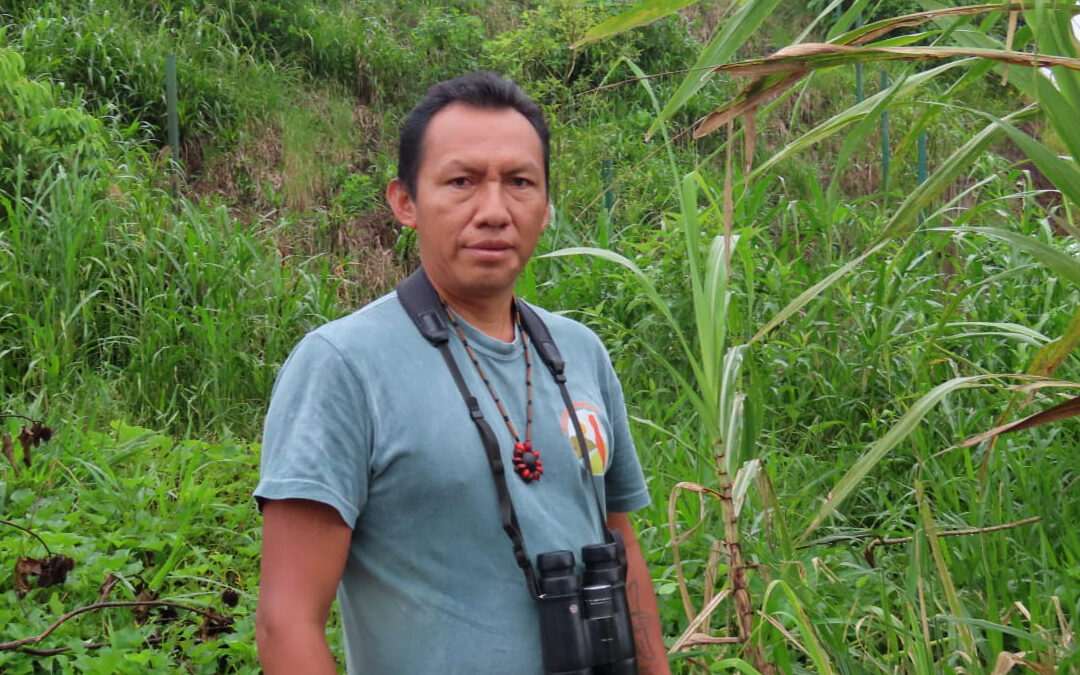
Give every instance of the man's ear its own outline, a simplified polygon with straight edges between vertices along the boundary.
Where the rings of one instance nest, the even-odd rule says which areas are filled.
[[[396,218],[403,226],[414,229],[416,228],[416,210],[414,202],[404,184],[400,179],[395,177],[388,183],[386,191],[386,200]]]

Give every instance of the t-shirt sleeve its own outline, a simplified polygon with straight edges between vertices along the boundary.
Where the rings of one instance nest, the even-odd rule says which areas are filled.
[[[313,333],[305,337],[292,352],[283,367],[274,386],[264,428],[259,482],[253,494],[261,507],[264,500],[305,499],[327,504],[337,510],[346,524],[353,527],[366,502],[370,448],[370,425],[366,393],[360,378],[337,348],[323,336]]]
[[[637,510],[649,504],[650,498],[638,456],[630,432],[623,391],[605,350],[602,359],[602,370],[603,394],[612,430],[613,440],[612,461],[605,474],[605,481],[606,504],[608,512],[623,513]]]

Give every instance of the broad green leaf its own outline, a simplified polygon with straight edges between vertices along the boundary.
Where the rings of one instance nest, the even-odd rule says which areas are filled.
[[[978,375],[954,378],[937,386],[917,401],[883,437],[871,445],[870,449],[854,462],[829,493],[828,497],[815,515],[810,524],[799,538],[797,543],[803,543],[828,519],[877,464],[909,435],[921,421],[925,415],[950,393],[960,389],[984,386],[987,380],[1000,379],[1001,375]]]
[[[715,661],[711,665],[709,672],[730,674],[734,670],[745,675],[761,675],[760,671],[754,668],[751,664],[740,658],[728,658]]]
[[[697,2],[699,0],[645,0],[625,11],[604,21],[592,28],[579,40],[571,46],[572,50],[595,41],[609,37],[655,21]]]
[[[710,74],[709,67],[718,65],[726,61],[749,39],[772,13],[781,0],[748,0],[724,24],[722,29],[711,40],[691,68],[689,73],[663,109],[660,118],[654,122],[647,135],[651,137],[656,131],[661,120],[669,119],[686,104],[688,100],[702,88]]]

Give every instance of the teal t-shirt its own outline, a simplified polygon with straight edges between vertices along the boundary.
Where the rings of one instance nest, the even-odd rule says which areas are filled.
[[[383,675],[398,673],[526,674],[543,673],[537,612],[500,521],[493,478],[475,426],[439,352],[420,335],[392,292],[349,316],[325,325],[304,338],[289,357],[275,384],[265,426],[260,480],[254,495],[260,499],[304,498],[331,505],[354,530],[339,593],[348,672]],[[578,322],[537,309],[564,357],[569,390],[588,445],[588,471],[557,386],[541,360],[533,353],[533,444],[545,465],[542,480],[526,484],[511,472],[512,439],[492,398],[456,336],[450,342],[457,363],[500,444],[512,497],[529,554],[570,548],[580,560],[580,547],[603,541],[589,476],[608,512],[629,512],[645,506],[650,500],[629,432],[622,391],[599,338]],[[520,335],[511,344],[492,339],[463,322],[468,340],[520,435],[525,429],[525,364]]]

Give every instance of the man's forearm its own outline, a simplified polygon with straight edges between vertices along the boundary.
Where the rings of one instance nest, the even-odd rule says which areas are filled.
[[[627,598],[633,625],[638,665],[642,675],[665,674],[671,673],[662,636],[657,602],[649,573],[636,541],[626,547],[629,563],[626,587]],[[636,556],[638,565],[633,560]]]
[[[610,514],[608,521],[609,527],[619,530],[625,542],[628,565],[626,584],[626,593],[633,626],[638,665],[641,675],[670,675],[670,670],[660,624],[658,606],[650,575],[633,528],[626,514]]]
[[[280,631],[257,631],[257,644],[260,663],[267,675],[304,673],[314,675],[336,675],[338,669],[327,644],[324,630],[309,628],[297,628]]]

